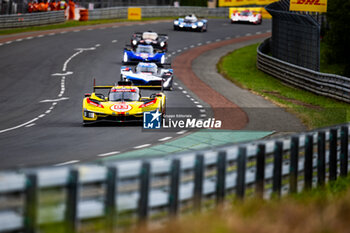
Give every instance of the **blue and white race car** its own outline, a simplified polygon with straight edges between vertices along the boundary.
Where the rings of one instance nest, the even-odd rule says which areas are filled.
[[[138,45],[135,50],[134,50],[130,48],[124,48],[123,58],[122,60],[123,64],[126,64],[134,62],[152,62],[160,64],[164,64],[165,62],[165,52],[156,50],[150,45]]]
[[[133,68],[124,66],[121,67],[121,80],[126,81],[130,81],[136,86],[141,86],[144,88],[160,88],[170,90],[172,90],[173,78],[173,69],[162,69],[164,68],[159,69],[155,63],[151,63],[139,62],[134,71]]]
[[[207,32],[208,20],[204,19],[198,19],[194,14],[190,14],[192,15],[189,15],[184,18],[179,18],[175,20],[174,19],[173,27],[174,25],[174,30],[192,30],[194,31]]]

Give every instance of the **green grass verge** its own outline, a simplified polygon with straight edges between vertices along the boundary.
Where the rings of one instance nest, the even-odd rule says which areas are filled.
[[[4,29],[0,30],[0,35],[4,35],[20,33],[26,32],[37,31],[38,31],[67,28],[72,27],[87,26],[92,25],[105,24],[121,22],[139,22],[143,21],[160,20],[171,20],[177,18],[175,17],[154,17],[150,18],[143,18],[143,19],[139,21],[123,19],[107,19],[101,20],[79,21],[67,21],[63,23],[42,26],[38,26],[22,28]]]
[[[221,58],[221,59],[217,65],[218,71],[229,80],[241,87],[249,90],[270,100],[280,106],[285,108],[290,112],[298,116],[306,126],[310,129],[323,127],[342,123],[350,121],[350,105],[340,101],[314,94],[310,92],[293,87],[283,83],[279,80],[262,72],[256,68],[256,52],[258,44],[254,44],[237,50]]]

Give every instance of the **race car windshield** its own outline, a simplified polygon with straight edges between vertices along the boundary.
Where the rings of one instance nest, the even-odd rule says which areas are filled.
[[[150,46],[138,46],[136,50],[136,53],[145,53],[152,54],[153,52],[153,48]]]
[[[157,67],[153,66],[137,66],[136,69],[137,72],[142,73],[140,72],[145,73],[151,73],[153,74],[157,72]]]
[[[158,36],[157,33],[151,32],[144,32],[142,36],[144,40],[156,40]]]
[[[249,11],[245,11],[241,12],[241,15],[244,16],[250,16],[251,14],[251,12]]]
[[[111,92],[109,95],[109,101],[138,101],[139,99],[139,94],[138,92],[124,91],[118,91],[116,92]]]

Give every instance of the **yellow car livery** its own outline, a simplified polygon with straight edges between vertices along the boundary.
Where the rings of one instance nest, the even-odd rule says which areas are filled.
[[[117,86],[94,86],[94,91],[90,94],[85,94],[83,101],[82,115],[84,124],[102,121],[124,122],[141,121],[143,120],[143,113],[157,110],[164,115],[165,113],[166,96],[162,92],[153,94],[149,97],[141,97],[140,90],[138,87],[134,86],[130,82],[120,81]],[[106,97],[102,94],[94,92],[99,89],[109,89],[108,96]]]

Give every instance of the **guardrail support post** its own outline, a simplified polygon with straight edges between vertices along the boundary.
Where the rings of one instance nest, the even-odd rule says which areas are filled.
[[[348,126],[342,126],[341,129],[341,145],[340,162],[340,166],[341,170],[340,174],[342,177],[346,177],[348,174],[348,151],[349,131]]]
[[[26,195],[25,199],[24,224],[24,232],[28,233],[32,233],[36,232],[37,221],[38,211],[38,187],[37,174],[28,174],[26,177]]]
[[[332,129],[330,130],[329,147],[330,152],[329,171],[329,180],[331,181],[335,181],[337,178],[337,129]]]
[[[217,173],[216,192],[216,199],[217,205],[219,205],[223,203],[225,197],[226,177],[226,162],[227,158],[226,151],[221,151],[218,153],[217,160]]]
[[[79,174],[78,170],[75,170],[75,169],[70,171],[68,177],[67,191],[66,206],[65,217],[66,225],[67,223],[65,232],[70,233],[72,233],[77,232],[78,222],[77,218],[78,212],[78,186]]]
[[[201,205],[203,188],[204,170],[204,156],[201,154],[197,154],[195,160],[195,164],[194,191],[194,209],[197,211],[201,211]]]
[[[176,216],[178,213],[179,190],[180,178],[180,160],[178,159],[174,159],[172,162],[171,166],[170,183],[169,203],[169,214],[172,216]]]
[[[237,164],[237,177],[236,186],[237,184],[236,190],[236,194],[237,198],[243,200],[245,195],[245,186],[246,162],[246,147],[239,147],[238,159]]]
[[[107,226],[107,232],[114,232],[117,214],[116,196],[118,191],[117,178],[118,180],[118,171],[116,167],[108,167],[106,181],[106,186],[105,207],[105,214]]]
[[[150,164],[147,160],[145,163],[144,161],[141,168],[140,177],[140,191],[139,198],[138,211],[139,223],[143,224],[146,223],[147,218],[148,218],[149,210],[148,206],[149,202],[149,200],[150,182],[151,168]]]
[[[312,162],[313,160],[313,135],[306,135],[305,140],[305,146],[304,165],[304,189],[306,190],[310,190],[312,187],[313,166]]]
[[[259,144],[257,148],[257,156],[256,171],[256,175],[255,179],[256,183],[256,196],[259,198],[263,198],[264,192],[264,188],[265,170],[265,144]]]
[[[299,136],[293,136],[291,140],[291,146],[290,157],[291,155],[290,162],[290,193],[297,193],[298,191],[298,177],[299,169],[298,165],[299,161]]]
[[[322,132],[318,132],[318,147],[317,170],[317,174],[318,180],[317,182],[318,186],[324,186],[325,182],[326,165],[325,156],[326,141],[325,136],[325,132],[321,131]]]
[[[282,174],[282,166],[283,146],[283,142],[279,141],[276,141],[275,143],[274,152],[274,156],[273,175],[273,193],[277,195],[277,197],[280,197],[281,196],[281,192]]]

